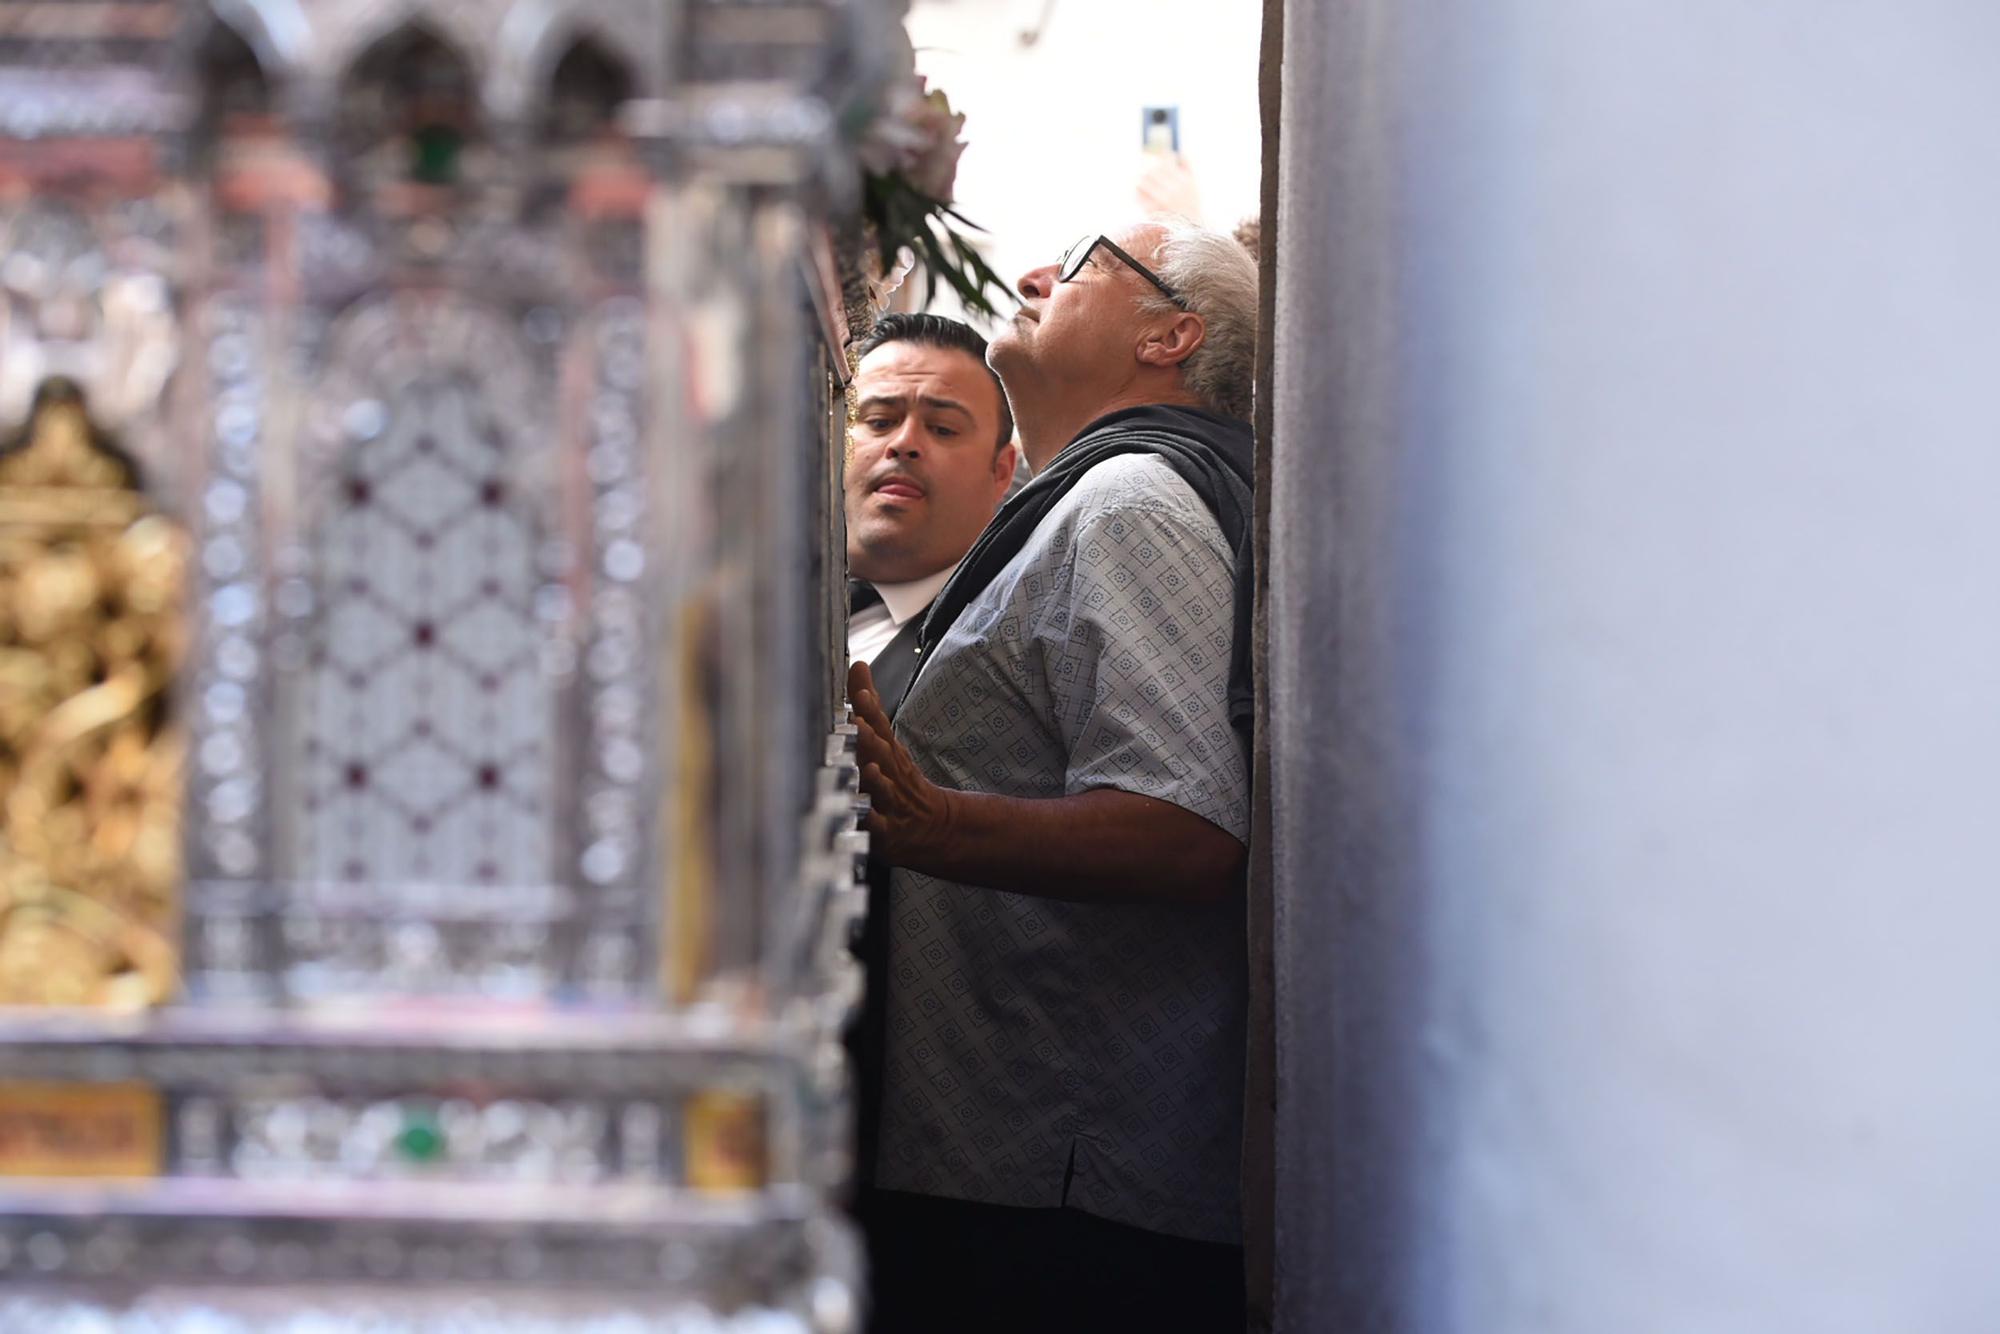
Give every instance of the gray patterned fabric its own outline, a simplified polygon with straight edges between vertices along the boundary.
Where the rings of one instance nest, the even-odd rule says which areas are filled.
[[[1069,1206],[1155,1231],[1210,1241],[1238,1241],[1245,945],[1241,902],[1202,907],[1080,905],[957,884],[897,868],[892,887],[883,1141],[878,1186],[1016,1207]],[[1232,556],[1207,506],[1164,462],[1130,454],[1098,464],[1045,518],[1026,547],[940,640],[896,717],[897,734],[930,778],[954,789],[1048,798],[1108,787],[1169,800],[1244,840],[1250,824],[1247,761],[1226,709],[1232,637]]]

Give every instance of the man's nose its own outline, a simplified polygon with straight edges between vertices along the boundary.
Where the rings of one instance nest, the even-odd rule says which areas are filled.
[[[1033,299],[1046,299],[1053,290],[1056,265],[1045,265],[1029,271],[1017,281],[1017,289],[1023,297]]]
[[[887,452],[890,457],[916,458],[924,438],[924,430],[920,422],[913,418],[905,420],[889,438]]]

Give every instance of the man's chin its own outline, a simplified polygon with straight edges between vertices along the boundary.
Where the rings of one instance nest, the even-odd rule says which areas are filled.
[[[908,564],[913,553],[910,536],[903,526],[870,522],[857,525],[850,522],[847,558],[850,574],[876,583],[887,577],[887,572],[897,570]]]
[[[989,366],[997,372],[1001,369],[1001,362],[1018,359],[1023,353],[1033,330],[1033,322],[1016,315],[1013,319],[1002,323],[988,343],[986,358]]]
[[[1001,381],[1003,389],[1011,398],[1015,385],[1025,383],[1033,377],[1033,348],[1031,342],[1017,333],[1015,328],[1004,327],[989,343],[987,357],[988,366]]]

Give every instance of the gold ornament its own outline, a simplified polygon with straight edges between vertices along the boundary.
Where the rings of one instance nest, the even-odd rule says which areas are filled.
[[[148,511],[133,468],[94,433],[77,390],[54,380],[42,390],[21,444],[0,454],[0,1004],[83,1005],[129,1010],[161,1002],[176,986],[182,745],[169,713],[172,680],[184,647],[182,595],[186,543],[172,523]]]

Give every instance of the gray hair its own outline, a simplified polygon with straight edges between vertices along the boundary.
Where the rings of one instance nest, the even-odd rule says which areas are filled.
[[[1187,308],[1202,317],[1205,327],[1204,344],[1180,364],[1187,389],[1214,411],[1248,420],[1252,412],[1259,305],[1258,265],[1234,237],[1183,222],[1163,222],[1164,235],[1150,265],[1164,283],[1182,296]],[[1140,309],[1147,315],[1170,315],[1179,310],[1161,294],[1142,298]]]

